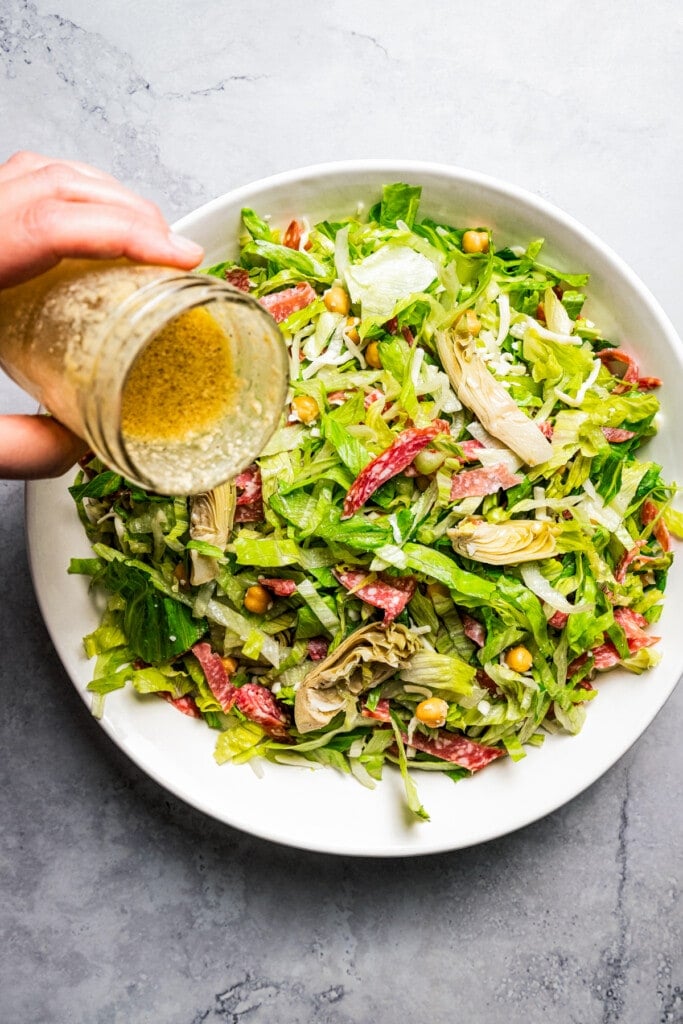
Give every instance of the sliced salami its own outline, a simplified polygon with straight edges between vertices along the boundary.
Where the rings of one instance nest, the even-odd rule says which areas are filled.
[[[487,674],[483,668],[478,668],[476,671],[476,679],[479,686],[488,691],[491,696],[498,697],[501,695],[501,691],[493,679]]]
[[[647,619],[640,613],[632,609],[624,607],[619,607],[614,609],[614,618],[625,631],[627,636],[629,636],[629,630],[634,630],[641,632],[648,624]]]
[[[292,220],[285,231],[282,241],[283,246],[296,250],[299,250],[302,236],[302,224],[296,220]]]
[[[385,397],[383,392],[375,387],[365,395],[364,400],[364,407],[366,410],[376,401]]]
[[[479,457],[479,452],[486,447],[479,441],[474,439],[461,442],[458,442],[458,446],[461,450],[462,454],[460,457],[460,461],[464,463],[469,462],[478,461]]]
[[[617,565],[614,575],[617,582],[623,584],[626,578],[628,568],[633,561],[638,558],[641,549],[644,545],[646,541],[638,540],[635,545],[624,554]]]
[[[335,572],[336,577],[342,586],[365,603],[381,609],[385,612],[384,619],[385,623],[389,622],[402,612],[413,596],[416,588],[417,582],[414,577],[379,577],[374,581],[364,584],[364,580],[368,579],[368,573],[363,570],[351,570],[343,572]]]
[[[349,394],[347,391],[342,390],[338,390],[327,393],[327,400],[330,405],[337,406],[343,405],[348,400]]]
[[[404,743],[418,750],[444,760],[451,762],[474,772],[480,770],[497,758],[504,756],[505,751],[499,748],[487,746],[467,738],[441,729],[435,739],[428,738],[416,732],[409,743],[407,736],[403,736]]]
[[[612,372],[615,363],[624,363],[626,368],[621,378],[624,382],[635,383],[639,377],[639,370],[637,362],[634,358],[618,349],[604,349],[596,354],[606,368]]]
[[[665,551],[669,551],[671,547],[670,536],[669,530],[660,515],[660,511],[656,504],[651,499],[647,499],[643,504],[641,511],[641,522],[645,526],[656,520],[653,531],[655,536],[661,547]]]
[[[262,727],[270,736],[280,739],[286,738],[288,721],[286,714],[277,704],[270,690],[259,683],[246,683],[235,690],[234,705],[249,719]]]
[[[344,502],[342,518],[348,518],[361,508],[373,493],[386,482],[405,470],[419,453],[431,443],[438,434],[449,431],[449,426],[444,420],[436,420],[425,428],[406,428],[388,448],[368,464],[358,475],[350,487]]]
[[[235,482],[238,493],[236,501],[235,521],[241,523],[262,521],[264,517],[263,510],[261,473],[259,468],[254,463],[236,477]]]
[[[462,471],[453,476],[451,482],[450,500],[454,501],[465,497],[490,495],[501,489],[505,490],[522,482],[523,476],[511,473],[507,467],[501,463],[477,469]]]
[[[208,642],[201,642],[194,645],[191,649],[200,664],[211,692],[225,713],[229,712],[234,705],[237,689],[232,683],[221,658],[211,647]]]
[[[159,691],[158,695],[181,712],[189,717],[201,719],[202,715],[193,697],[188,694],[175,699],[169,692]]]
[[[634,431],[618,428],[602,427],[602,432],[607,440],[611,443],[622,443],[632,439],[632,438],[636,436]]]
[[[277,323],[281,323],[289,317],[292,313],[297,312],[314,302],[317,297],[316,293],[310,284],[303,282],[289,288],[263,296],[259,300],[261,304],[271,315]]]
[[[563,629],[567,622],[569,617],[568,613],[557,610],[553,614],[548,620],[548,625],[559,630]]]
[[[614,610],[614,616],[615,620],[625,632],[630,652],[634,653],[644,647],[651,646],[659,642],[660,637],[648,634],[643,631],[649,624],[643,615],[631,609],[621,607]]]
[[[329,642],[327,638],[321,636],[311,638],[307,641],[308,657],[313,661],[319,661],[324,659],[327,655],[329,647]]]
[[[376,708],[372,709],[368,708],[366,704],[361,710],[361,714],[363,717],[388,723],[391,721],[390,708],[390,704],[388,699],[383,698],[378,701]]]
[[[242,292],[249,292],[250,286],[250,281],[248,271],[240,267],[234,267],[229,269],[225,273],[225,281]]]
[[[615,647],[611,641],[607,641],[591,650],[591,654],[594,660],[594,669],[600,671],[608,669],[619,663],[621,659],[619,654]]]
[[[278,597],[291,597],[296,591],[296,582],[290,579],[274,578],[259,577],[258,582],[269,590]]]
[[[484,625],[467,613],[461,613],[463,628],[466,636],[471,640],[479,647],[483,647],[486,641],[486,630]]]

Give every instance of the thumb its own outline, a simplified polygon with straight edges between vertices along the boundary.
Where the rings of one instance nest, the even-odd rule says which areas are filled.
[[[60,476],[88,450],[89,445],[49,415],[2,415],[0,419],[0,479],[35,479]]]

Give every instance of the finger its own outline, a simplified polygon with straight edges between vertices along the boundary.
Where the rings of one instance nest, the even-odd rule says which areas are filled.
[[[25,208],[44,199],[54,198],[74,202],[92,202],[128,206],[165,225],[166,221],[157,206],[126,188],[114,179],[91,177],[63,163],[52,162],[0,184],[0,208]]]
[[[6,162],[0,165],[0,183],[22,176],[52,164],[59,164],[73,169],[85,175],[110,181],[114,183],[117,179],[100,169],[80,161],[66,160],[46,156],[28,151],[19,151],[11,156]]]
[[[35,479],[60,476],[70,468],[88,449],[88,444],[50,416],[40,415],[0,415],[0,479]]]
[[[185,269],[194,268],[203,258],[203,249],[190,240],[171,233],[168,228],[130,208],[97,204],[71,203],[58,200],[44,200],[29,209],[28,215],[17,215],[19,224],[0,223],[0,233],[14,240],[11,250],[0,249],[0,287],[9,287],[45,271],[66,257],[99,258],[113,259],[124,257],[137,262],[153,263]]]

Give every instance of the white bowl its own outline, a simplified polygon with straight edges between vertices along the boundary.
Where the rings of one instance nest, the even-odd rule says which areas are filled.
[[[611,766],[643,732],[673,690],[683,668],[678,610],[683,602],[683,574],[675,564],[670,574],[665,609],[657,630],[662,636],[662,664],[640,678],[618,669],[599,679],[599,697],[590,705],[584,729],[578,737],[552,737],[516,765],[506,758],[458,785],[436,774],[422,773],[417,779],[422,800],[431,815],[431,822],[413,822],[405,816],[399,775],[390,769],[374,792],[337,773],[266,764],[261,779],[248,767],[216,766],[212,757],[215,734],[202,723],[182,716],[165,702],[139,698],[130,688],[108,696],[102,727],[142,769],[173,793],[215,818],[256,835],[298,847],[350,855],[401,856],[461,848],[508,833],[551,812],[581,792]],[[426,163],[369,161],[323,165],[278,175],[230,192],[183,218],[174,228],[204,245],[207,265],[237,253],[241,207],[250,206],[284,226],[292,217],[333,218],[377,201],[382,184],[399,181],[423,185],[420,213],[455,224],[492,225],[498,244],[523,243],[545,237],[544,260],[568,271],[590,271],[588,313],[611,338],[640,359],[643,373],[662,377],[660,434],[649,444],[647,456],[663,465],[667,479],[683,479],[683,414],[676,394],[683,377],[683,345],[650,293],[624,263],[588,230],[548,203],[515,187],[469,171]],[[27,526],[34,583],[45,621],[64,666],[84,700],[93,665],[84,656],[80,638],[97,625],[98,614],[85,579],[65,575],[69,558],[90,552],[67,490],[72,474],[58,480],[28,484]]]

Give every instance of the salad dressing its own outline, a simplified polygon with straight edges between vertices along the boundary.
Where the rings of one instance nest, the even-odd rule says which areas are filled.
[[[201,433],[215,428],[227,414],[235,399],[234,379],[227,336],[205,308],[196,308],[182,314],[159,331],[142,351],[132,366],[125,383],[122,396],[121,429],[126,441],[178,441],[188,433]]]
[[[0,365],[23,388],[76,434],[85,439],[103,463],[134,484],[168,494],[202,493],[237,475],[261,452],[280,420],[288,381],[286,350],[278,326],[255,299],[214,276],[125,261],[64,260],[50,271],[26,283],[0,292]]]

